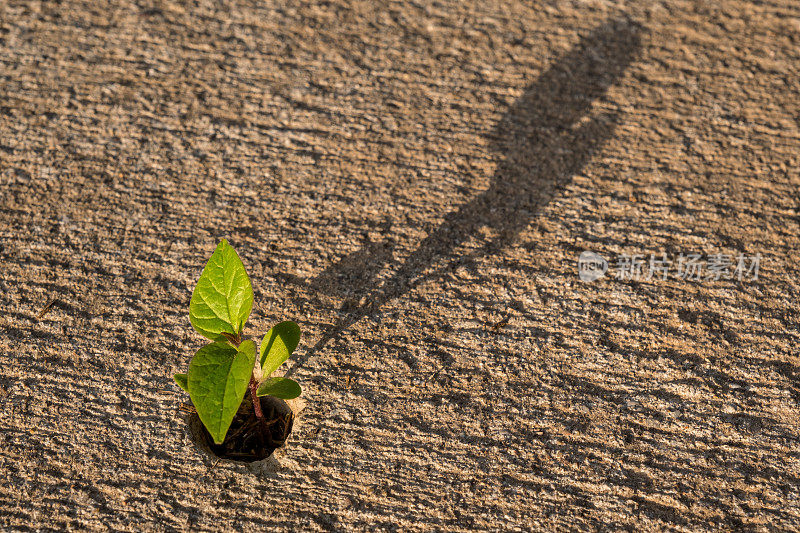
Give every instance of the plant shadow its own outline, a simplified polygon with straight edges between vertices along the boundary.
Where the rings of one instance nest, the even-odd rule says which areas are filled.
[[[431,279],[466,261],[488,255],[496,255],[512,243],[549,201],[562,190],[614,133],[619,119],[617,112],[592,112],[592,107],[622,75],[636,56],[641,46],[639,25],[626,18],[611,18],[583,36],[576,45],[533,82],[507,111],[489,136],[491,148],[500,155],[500,161],[488,189],[446,216],[439,226],[433,230],[405,260],[392,268],[393,274],[375,288],[378,273],[392,263],[392,240],[383,245],[367,241],[364,247],[331,266],[316,278],[302,285],[313,291],[358,295],[360,303],[349,309],[286,374],[292,374],[319,349],[363,317],[376,313],[386,303],[401,296],[427,279]],[[492,235],[469,252],[458,253],[459,247],[481,235]]]

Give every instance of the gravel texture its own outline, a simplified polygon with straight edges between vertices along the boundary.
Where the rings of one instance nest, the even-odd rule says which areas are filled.
[[[5,530],[552,530],[800,530],[800,277],[800,5],[793,0],[741,1],[314,1],[137,2],[0,0],[0,525]],[[252,278],[256,303],[245,334],[257,338],[279,320],[294,319],[305,331],[294,365],[285,367],[304,387],[305,408],[276,468],[259,471],[211,459],[191,441],[180,405],[189,399],[172,380],[204,341],[188,324],[188,299],[204,264],[222,236],[238,250]],[[758,279],[618,279],[614,257],[693,254],[760,255]],[[613,260],[607,276],[589,284],[578,279],[578,256],[586,249]]]

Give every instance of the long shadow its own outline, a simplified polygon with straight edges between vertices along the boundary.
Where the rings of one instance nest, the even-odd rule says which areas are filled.
[[[447,216],[438,228],[433,230],[381,286],[370,290],[374,275],[361,276],[357,287],[350,286],[350,291],[363,296],[364,303],[353,309],[329,330],[286,374],[292,374],[331,340],[362,318],[377,312],[386,303],[404,294],[425,280],[434,278],[465,259],[498,254],[524,230],[542,207],[546,205],[593,156],[614,133],[618,120],[617,113],[591,113],[591,107],[623,73],[636,56],[640,47],[639,27],[628,19],[610,19],[581,38],[578,44],[540,76],[508,110],[490,135],[491,147],[502,157],[488,189]],[[345,272],[353,266],[350,256],[323,272],[318,279],[338,280],[347,284],[354,279]],[[481,228],[487,228],[493,237],[469,253],[456,254],[457,249],[469,239],[478,237]],[[365,271],[377,272],[380,267],[361,251],[355,253]],[[382,253],[372,257],[384,262],[388,254]],[[311,289],[319,286],[312,280]]]

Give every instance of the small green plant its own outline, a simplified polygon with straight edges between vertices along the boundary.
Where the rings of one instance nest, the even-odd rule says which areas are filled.
[[[263,337],[257,356],[255,343],[251,340],[242,340],[242,331],[250,315],[253,303],[252,286],[243,264],[235,250],[223,239],[209,259],[192,294],[189,309],[190,322],[196,331],[212,341],[199,349],[193,357],[187,374],[175,374],[174,379],[189,395],[201,421],[217,445],[222,443],[240,406],[249,390],[254,412],[260,423],[266,423],[258,397],[270,395],[285,400],[299,397],[302,389],[293,379],[270,376],[292,353],[299,343],[300,329],[296,323],[287,320],[275,326]]]

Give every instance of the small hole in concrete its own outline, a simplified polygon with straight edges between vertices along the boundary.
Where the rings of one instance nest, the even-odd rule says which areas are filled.
[[[189,427],[193,440],[207,453],[220,458],[247,463],[264,460],[275,450],[283,446],[292,429],[295,414],[285,401],[269,396],[260,398],[265,423],[260,423],[254,413],[250,397],[246,396],[237,413],[222,444],[216,444],[200,420],[196,412],[189,416]]]

